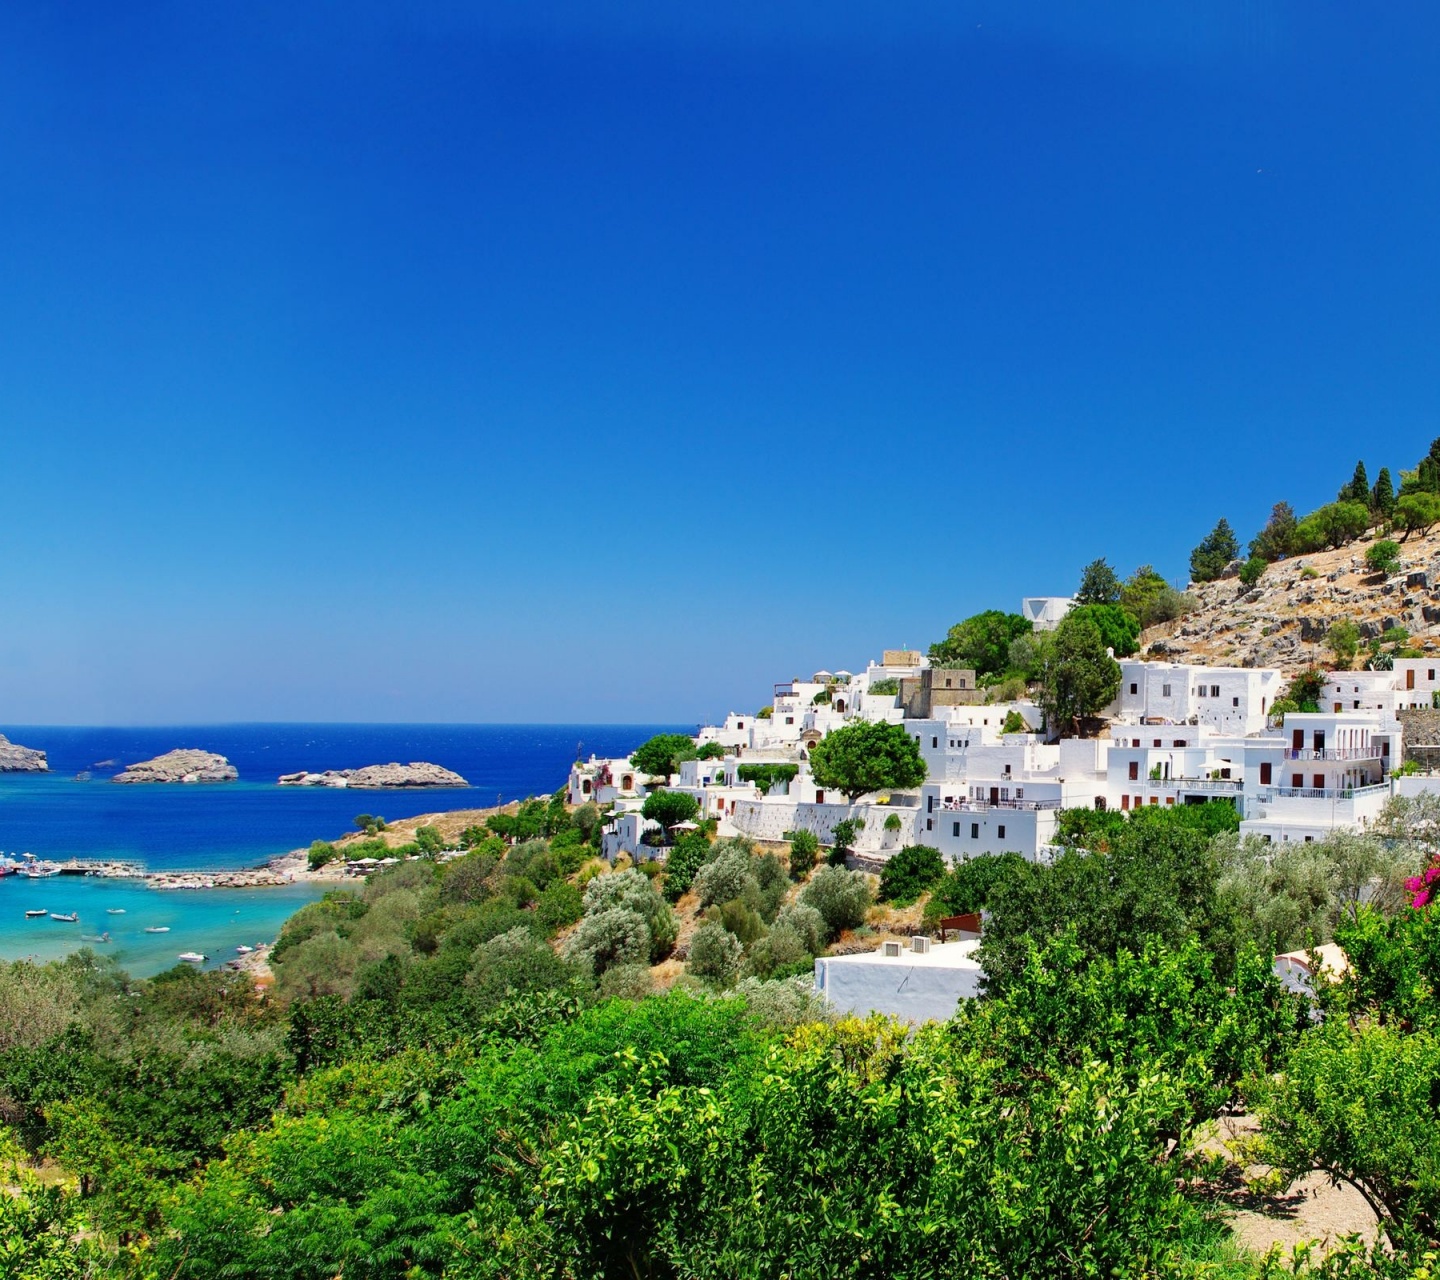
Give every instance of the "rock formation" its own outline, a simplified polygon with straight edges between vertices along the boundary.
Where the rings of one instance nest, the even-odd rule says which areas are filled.
[[[48,771],[48,765],[45,751],[26,747],[11,743],[4,735],[0,735],[0,772],[33,772]]]
[[[352,770],[331,770],[320,773],[297,773],[281,776],[278,784],[290,786],[317,786],[363,788],[468,787],[467,780],[455,773],[432,763],[425,762],[393,763],[382,765],[374,765]]]
[[[111,780],[118,783],[178,782],[184,783],[222,782],[236,780],[239,772],[223,756],[197,749],[176,749],[145,762],[129,765]]]

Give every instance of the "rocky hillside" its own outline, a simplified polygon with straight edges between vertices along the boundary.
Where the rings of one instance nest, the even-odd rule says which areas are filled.
[[[1368,572],[1363,555],[1374,539],[1361,540],[1339,550],[1298,556],[1271,565],[1254,588],[1246,589],[1236,576],[1189,588],[1202,607],[1180,620],[1147,629],[1141,636],[1141,653],[1154,659],[1237,666],[1272,666],[1292,674],[1312,664],[1330,666],[1332,659],[1322,642],[1331,624],[1342,617],[1354,620],[1366,640],[1396,626],[1408,629],[1412,648],[1440,653],[1440,532],[1401,543],[1401,572],[1387,577]]]

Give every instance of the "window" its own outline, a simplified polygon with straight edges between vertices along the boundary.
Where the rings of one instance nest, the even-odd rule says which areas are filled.
[[[1175,796],[1166,796],[1165,802],[1167,806],[1173,806],[1175,800]]]
[[[979,822],[971,824],[970,839],[979,839]]]
[[[821,804],[825,803],[825,792],[822,790],[817,790],[816,795],[816,803]]]
[[[1311,836],[1307,836],[1303,839],[1305,843],[1312,843],[1315,837]]]
[[[1236,697],[1232,697],[1232,706],[1238,708],[1240,704],[1240,700],[1238,696],[1234,696]]]
[[[953,829],[952,834],[954,838],[959,838],[961,833],[960,830],[961,825],[959,821],[953,822]]]
[[[1435,682],[1435,669],[1427,669],[1427,679],[1431,682]]]
[[[1160,739],[1153,739],[1153,747],[1158,748],[1162,747],[1162,743]]]
[[[1149,799],[1149,805],[1153,807],[1154,806],[1158,806],[1159,801],[1157,797],[1152,795]]]
[[[744,721],[737,721],[737,730],[743,730],[744,726]]]
[[[938,748],[938,736],[932,736],[932,749]]]
[[[945,680],[945,688],[952,688],[952,683],[951,679],[947,677]]]
[[[1004,840],[1006,833],[1006,829],[1004,825],[998,825],[997,832],[998,838]]]
[[[1360,700],[1356,699],[1353,703],[1353,709],[1359,709],[1361,705]]]
[[[933,818],[927,818],[926,823],[926,827],[927,831],[933,830],[934,824]]]
[[[935,799],[934,795],[927,796],[927,813],[930,813],[934,811]]]
[[[1130,685],[1129,691],[1132,696],[1138,694],[1138,684],[1132,682]]]
[[[1024,791],[1023,787],[1017,787],[1015,793],[1015,797],[1017,801],[1022,800],[1024,796]]]
[[[1138,780],[1139,772],[1139,765],[1138,761],[1132,761],[1129,763],[1128,776],[1129,780]]]
[[[1182,748],[1186,746],[1186,743],[1184,739],[1176,739],[1171,741],[1174,748]]]
[[[1217,684],[1210,686],[1210,696],[1217,698],[1220,696],[1220,688]]]
[[[1130,807],[1130,799],[1128,795],[1122,795],[1121,800],[1121,804],[1122,810],[1128,811]]]
[[[794,725],[794,720],[793,716],[787,716],[785,719],[785,725]]]
[[[1201,698],[1206,697],[1206,687],[1202,685],[1197,687],[1196,691],[1196,695]]]
[[[1141,744],[1139,739],[1131,739],[1131,746],[1134,748],[1139,748]]]

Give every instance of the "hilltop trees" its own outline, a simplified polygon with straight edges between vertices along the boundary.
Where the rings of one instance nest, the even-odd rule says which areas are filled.
[[[1121,598],[1121,583],[1112,566],[1104,559],[1100,557],[1084,567],[1079,588],[1074,596],[1074,602],[1077,606],[1118,604]]]
[[[916,742],[900,724],[858,722],[834,730],[811,749],[811,772],[818,786],[838,790],[852,803],[861,795],[885,789],[917,787],[925,781],[927,770]]]
[[[1336,501],[1370,505],[1371,492],[1364,462],[1362,460],[1357,462],[1351,481],[1340,489]]]
[[[1407,539],[1412,532],[1428,533],[1429,529],[1440,520],[1440,495],[1430,492],[1419,491],[1402,495],[1397,501],[1396,522],[1404,531],[1402,540]]]
[[[698,801],[688,793],[668,790],[657,790],[647,796],[642,807],[642,817],[659,823],[668,837],[676,823],[692,821],[698,811]]]
[[[1389,468],[1382,468],[1371,492],[1370,505],[1373,514],[1379,519],[1391,519],[1395,513],[1396,497]]]
[[[1249,550],[1251,557],[1271,562],[1290,554],[1294,548],[1295,531],[1298,523],[1294,510],[1287,501],[1274,504],[1271,514],[1266,524],[1250,543]]]
[[[1091,619],[1097,626],[1104,646],[1113,649],[1116,657],[1129,657],[1137,651],[1140,627],[1137,619],[1118,604],[1087,604],[1071,610],[1068,617],[1082,617]]]
[[[936,666],[972,668],[979,677],[1000,675],[1007,671],[1010,645],[1016,639],[1031,632],[1032,623],[1020,615],[996,610],[987,610],[952,626],[944,640],[931,646],[928,654]]]
[[[1222,517],[1213,529],[1192,552],[1190,557],[1191,577],[1196,582],[1208,582],[1219,578],[1228,564],[1239,556],[1238,541],[1228,521]]]
[[[649,739],[631,754],[631,761],[637,770],[651,776],[667,779],[677,771],[681,762],[696,758],[696,750],[693,740],[685,734],[660,734]]]
[[[1119,689],[1121,674],[1119,666],[1108,654],[1097,623],[1083,611],[1072,611],[1058,626],[1044,667],[1040,703],[1052,732],[1058,732],[1096,714],[1114,699]]]

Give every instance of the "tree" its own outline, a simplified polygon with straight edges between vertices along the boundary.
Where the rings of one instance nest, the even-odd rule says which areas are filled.
[[[696,749],[692,739],[682,734],[660,734],[649,739],[631,754],[631,762],[638,771],[653,777],[667,779],[677,771],[681,762],[696,758]]]
[[[723,759],[726,753],[726,748],[718,742],[711,741],[703,744],[696,750],[696,758],[703,761],[708,760]]]
[[[687,965],[688,971],[721,987],[731,987],[739,975],[743,954],[741,942],[718,921],[707,919],[700,923],[691,940]]]
[[[1402,482],[1400,490],[1400,497],[1418,493],[1440,494],[1440,437],[1432,442],[1426,457],[1422,458],[1414,470],[1401,473]]]
[[[1268,566],[1268,562],[1257,556],[1252,556],[1242,567],[1238,575],[1243,585],[1248,588],[1253,588],[1258,582]]]
[[[787,833],[787,838],[790,842],[789,857],[789,870],[792,877],[797,880],[804,879],[814,867],[818,859],[819,842],[817,837],[813,832],[801,829]]]
[[[863,923],[872,899],[870,887],[863,873],[834,866],[827,866],[817,871],[800,895],[800,903],[816,910],[824,921],[831,939],[844,930],[857,927]]]
[[[1402,540],[1407,540],[1412,532],[1428,533],[1429,529],[1440,520],[1440,495],[1423,491],[1418,491],[1400,497],[1396,505],[1396,523],[1405,531]]]
[[[990,609],[952,626],[945,640],[930,646],[931,661],[938,666],[972,668],[980,677],[1001,674],[1007,669],[1011,641],[1032,631],[1032,623],[1020,615]]]
[[[711,846],[705,834],[699,831],[686,832],[668,852],[665,862],[664,895],[671,903],[675,902],[691,888],[695,875],[711,857]]]
[[[1103,646],[1114,650],[1116,657],[1129,657],[1137,651],[1140,628],[1137,620],[1118,604],[1095,604],[1081,606],[1071,610],[1067,617],[1088,617],[1094,621],[1100,633]]]
[[[698,812],[698,801],[688,793],[658,789],[647,796],[642,807],[642,817],[658,822],[669,836],[676,823],[692,821]]]
[[[1388,575],[1395,573],[1400,568],[1400,545],[1393,540],[1383,539],[1371,545],[1365,553],[1365,564],[1374,573]]]
[[[1342,618],[1333,623],[1328,629],[1325,639],[1325,644],[1334,655],[1339,669],[1348,670],[1352,666],[1357,652],[1360,638],[1359,630],[1355,623],[1347,618]]]
[[[1002,734],[1023,733],[1029,732],[1029,726],[1024,717],[1018,710],[1012,708],[1007,714],[1001,728]]]
[[[1123,608],[1138,621],[1142,629],[1153,624],[1152,610],[1153,603],[1158,595],[1169,588],[1167,582],[1152,566],[1147,564],[1136,569],[1123,585],[1121,603]]]
[[[918,787],[926,780],[927,770],[918,745],[902,725],[879,722],[858,722],[832,731],[811,749],[811,771],[817,786],[840,791],[852,804],[861,795],[885,789]]]
[[[889,858],[881,869],[879,896],[881,900],[902,903],[912,901],[939,881],[946,873],[945,861],[937,849],[921,845],[903,847]]]
[[[831,830],[832,850],[827,860],[833,864],[843,865],[854,844],[863,824],[854,819],[847,818],[835,823]]]
[[[1295,550],[1302,553],[1342,547],[1362,536],[1370,525],[1368,498],[1365,503],[1343,502],[1331,503],[1312,512],[1300,521],[1296,528],[1293,541]]]
[[[1340,490],[1336,501],[1370,505],[1371,490],[1365,466],[1362,460],[1357,462],[1351,481]]]
[[[1119,690],[1121,675],[1119,665],[1108,655],[1096,622],[1082,614],[1079,618],[1068,614],[1056,628],[1054,644],[1042,680],[1041,705],[1052,733],[1059,733],[1083,719],[1095,715],[1115,698]]]
[[[1390,519],[1395,511],[1396,499],[1391,474],[1388,468],[1382,468],[1371,492],[1369,501],[1372,513],[1379,519]]]
[[[1249,554],[1271,562],[1281,559],[1292,553],[1297,520],[1294,510],[1289,503],[1282,501],[1274,505],[1267,523],[1250,543]]]
[[[1239,556],[1238,540],[1227,520],[1222,517],[1213,529],[1191,553],[1190,562],[1192,580],[1199,582],[1209,582],[1219,578],[1229,563]]]
[[[332,861],[340,855],[334,844],[316,839],[310,846],[308,857],[308,865],[310,870],[316,870]]]
[[[1118,604],[1121,596],[1121,583],[1114,570],[1104,558],[1091,561],[1083,570],[1080,585],[1074,599],[1076,605],[1101,605]]]

